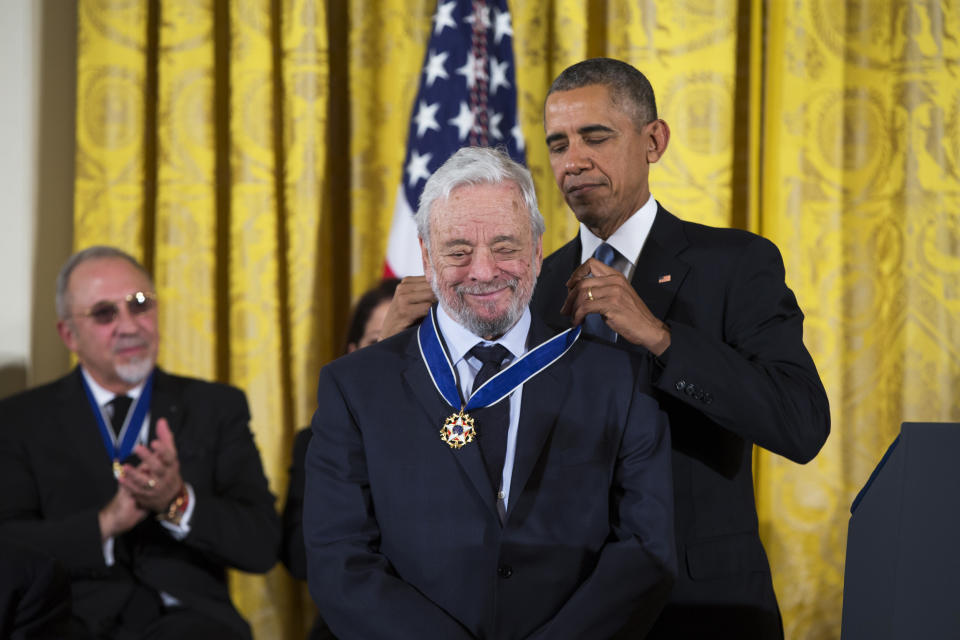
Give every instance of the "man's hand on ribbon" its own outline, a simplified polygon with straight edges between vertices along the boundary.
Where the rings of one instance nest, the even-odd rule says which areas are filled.
[[[587,314],[600,313],[606,324],[623,339],[631,343],[643,346],[657,356],[661,355],[670,344],[670,329],[653,314],[621,272],[591,257],[574,271],[567,283],[568,295],[561,310],[562,314],[571,316],[572,325],[579,326]]]

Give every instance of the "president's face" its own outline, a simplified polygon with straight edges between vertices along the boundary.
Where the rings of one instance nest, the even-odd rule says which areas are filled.
[[[605,85],[598,84],[550,94],[546,101],[544,115],[545,133],[553,175],[567,203],[579,221],[604,240],[645,203],[650,195],[648,181],[649,165],[659,157],[657,143],[653,130],[662,125],[656,120],[638,130],[634,119],[611,101],[609,89]]]
[[[67,288],[68,317],[58,322],[58,330],[66,346],[75,353],[84,369],[102,386],[117,393],[124,392],[142,382],[153,368],[157,356],[158,342],[157,309],[152,299],[144,298],[144,305],[130,304],[125,299],[138,292],[153,295],[153,288],[148,278],[125,259],[112,257],[91,259],[78,264],[70,275]],[[103,322],[109,315],[89,313],[114,305],[118,313],[108,322]]]
[[[431,208],[430,250],[421,242],[425,274],[440,302],[451,317],[476,335],[486,338],[500,337],[516,323],[529,303],[540,268],[542,256],[541,238],[534,239],[528,211],[519,188],[512,181],[498,184],[463,185],[453,190],[448,198],[436,201]]]

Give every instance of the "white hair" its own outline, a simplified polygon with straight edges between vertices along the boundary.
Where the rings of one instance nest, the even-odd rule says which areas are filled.
[[[531,174],[527,168],[511,159],[504,150],[487,147],[463,147],[456,152],[433,173],[427,181],[420,198],[415,220],[419,236],[429,251],[430,222],[431,210],[435,201],[449,197],[453,190],[463,185],[496,184],[513,181],[520,190],[528,211],[534,243],[540,238],[545,230],[545,222],[539,210]]]

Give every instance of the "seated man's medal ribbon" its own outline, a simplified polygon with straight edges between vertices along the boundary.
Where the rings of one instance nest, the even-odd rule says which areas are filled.
[[[85,393],[97,422],[105,447],[110,458],[113,462],[113,470],[115,477],[119,478],[122,470],[123,461],[131,455],[139,436],[144,419],[149,409],[152,393],[153,371],[147,379],[136,403],[128,413],[119,434],[115,436],[112,429],[108,425],[103,409],[99,406],[84,376],[80,375]]]

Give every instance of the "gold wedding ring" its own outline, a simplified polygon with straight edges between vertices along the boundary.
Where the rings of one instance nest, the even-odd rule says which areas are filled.
[[[592,288],[588,288],[587,293],[587,299],[590,301],[594,301],[594,297],[592,293]]]

